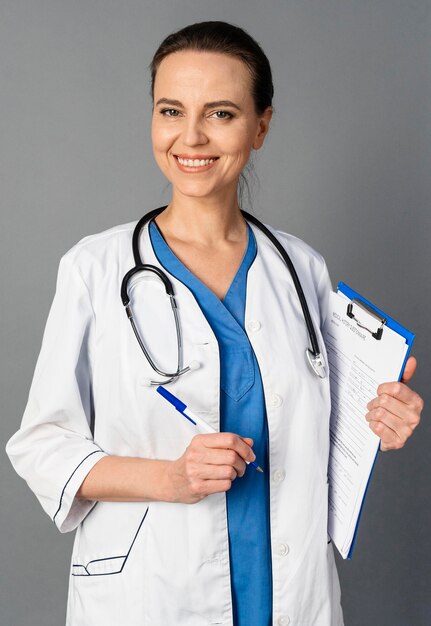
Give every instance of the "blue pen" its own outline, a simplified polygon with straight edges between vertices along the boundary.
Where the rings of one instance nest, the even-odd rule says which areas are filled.
[[[216,433],[217,431],[189,409],[188,409],[186,405],[175,396],[164,388],[165,387],[159,385],[155,390],[174,406],[176,410],[192,423],[196,426],[200,427],[204,432],[211,433]],[[252,465],[259,472],[263,473],[262,469],[256,462],[244,461],[248,464]]]

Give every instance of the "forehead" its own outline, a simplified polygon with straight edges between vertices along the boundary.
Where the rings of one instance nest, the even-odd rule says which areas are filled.
[[[154,91],[157,97],[173,97],[180,92],[184,95],[195,97],[199,94],[206,98],[211,94],[215,97],[235,97],[242,100],[251,94],[251,77],[248,69],[244,62],[237,58],[226,54],[201,51],[187,50],[173,53],[164,58],[157,71],[154,86]]]

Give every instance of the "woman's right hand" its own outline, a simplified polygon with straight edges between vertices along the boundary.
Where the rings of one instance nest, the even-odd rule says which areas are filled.
[[[251,448],[254,441],[250,438],[243,438],[233,433],[222,432],[218,433],[201,434],[195,435],[182,456],[168,465],[167,476],[172,492],[172,502],[178,502],[190,504],[198,502],[210,494],[218,492],[226,492],[231,488],[232,482],[237,476],[242,477],[246,469],[246,461],[254,461],[256,457]]]

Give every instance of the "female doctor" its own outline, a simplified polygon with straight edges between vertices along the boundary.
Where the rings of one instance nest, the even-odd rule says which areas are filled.
[[[21,428],[10,440],[6,448],[15,469],[27,482],[62,533],[77,529],[71,564],[67,622],[71,626],[154,626],[253,625],[340,626],[343,622],[333,551],[327,535],[327,474],[330,402],[329,378],[316,375],[304,355],[310,341],[301,305],[286,263],[266,234],[240,212],[238,182],[252,151],[262,147],[271,122],[273,89],[269,62],[258,44],[240,28],[218,21],[190,25],[164,39],[152,61],[152,138],[155,160],[172,185],[172,201],[134,234],[141,262],[163,270],[173,284],[182,339],[182,363],[178,363],[177,333],[169,298],[157,270],[134,272],[125,287],[138,332],[157,370],[182,375],[165,377],[155,371],[137,342],[119,295],[123,277],[136,263],[131,245],[136,223],[124,224],[80,241],[61,258],[56,291]],[[402,383],[381,384],[365,418],[381,439],[381,450],[401,448],[419,422],[423,400],[405,385],[417,364],[410,358]],[[330,282],[323,258],[301,240],[267,226],[290,256],[301,283],[323,359],[327,357],[321,334]],[[166,387],[218,432],[201,434],[154,389],[157,382]],[[263,473],[246,463],[256,459]]]

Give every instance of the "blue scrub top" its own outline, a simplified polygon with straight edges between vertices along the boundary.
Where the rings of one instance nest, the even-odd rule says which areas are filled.
[[[269,516],[269,475],[267,422],[263,388],[258,364],[244,327],[247,273],[257,253],[257,246],[252,229],[248,224],[248,242],[245,255],[229,289],[222,301],[186,267],[170,249],[156,223],[152,219],[149,229],[152,246],[161,265],[191,290],[218,340],[220,359],[220,431],[234,433],[252,438],[254,442],[253,450],[256,455],[256,461],[264,471],[263,475],[248,464],[244,477],[233,480],[231,489],[226,492],[234,626],[270,626],[272,622],[272,573]]]

